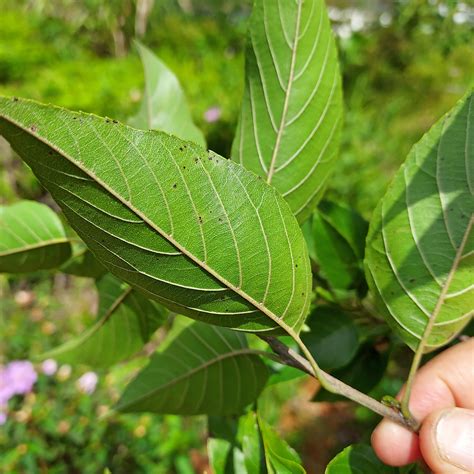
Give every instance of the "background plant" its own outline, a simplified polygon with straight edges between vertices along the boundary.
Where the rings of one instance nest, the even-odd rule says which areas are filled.
[[[327,290],[325,288],[321,287],[318,291],[319,294],[324,294],[327,296],[325,297],[334,298],[334,290],[331,290],[331,292],[328,296]],[[344,248],[343,246],[340,248]],[[324,291],[325,289],[326,291],[326,292]],[[362,315],[361,315],[362,317],[364,316]],[[347,238],[346,236],[345,238]],[[332,296],[331,294],[332,292]],[[349,254],[350,256],[350,253]],[[363,292],[363,289],[362,290]]]

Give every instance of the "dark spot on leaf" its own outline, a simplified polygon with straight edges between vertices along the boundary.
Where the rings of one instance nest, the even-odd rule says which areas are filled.
[[[118,120],[113,120],[113,123],[117,124],[118,122],[119,124]]]
[[[178,148],[180,149],[178,150],[183,151],[184,150],[182,146]]]
[[[48,155],[52,156],[53,155],[53,151],[49,150],[48,153]]]
[[[208,157],[209,161],[212,161],[212,157],[210,156]]]
[[[186,169],[186,166],[183,166],[183,169]]]
[[[77,118],[78,117],[73,117],[73,120],[76,120]]]
[[[201,216],[198,216],[199,223],[202,224],[203,222],[203,220]]]
[[[411,283],[413,283],[417,280],[414,278],[410,278],[409,281]]]
[[[219,217],[218,220],[220,222],[222,222],[222,218]]]
[[[16,101],[17,103],[18,99],[17,97],[13,97],[12,99],[15,103]]]
[[[298,264],[295,264],[295,268],[298,268]]]
[[[176,182],[174,185],[173,183],[173,187],[175,190],[177,186]]]
[[[305,296],[305,293],[303,291],[301,295],[304,296]]]
[[[194,159],[195,163],[198,163],[199,159],[200,158],[195,157],[197,158]]]
[[[30,130],[33,132],[36,132],[38,129],[36,125],[34,124],[30,126]]]

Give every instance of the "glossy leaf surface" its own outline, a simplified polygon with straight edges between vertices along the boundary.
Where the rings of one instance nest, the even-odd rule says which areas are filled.
[[[157,131],[141,131],[91,115],[73,112],[24,100],[2,98],[0,102],[0,131],[29,165],[62,208],[69,222],[104,266],[119,278],[177,312],[215,324],[253,331],[268,331],[284,326],[298,331],[307,313],[311,292],[311,275],[306,247],[300,228],[286,203],[274,189],[238,165],[191,144]]]
[[[95,324],[78,337],[70,340],[53,350],[43,355],[43,359],[52,358],[64,363],[89,365],[96,368],[104,368],[126,359],[136,353],[147,342],[158,327],[165,321],[166,311],[154,302],[147,299],[135,290],[108,274],[99,280],[97,285],[99,296],[98,320]]]
[[[138,42],[135,42],[143,64],[145,76],[145,88],[144,95],[140,109],[137,115],[129,120],[130,125],[142,129],[151,129],[164,131],[186,140],[192,141],[204,147],[206,143],[202,133],[193,122],[190,110],[183,90],[176,76],[152,51]]]
[[[366,271],[372,293],[390,325],[412,349],[417,347],[431,319],[434,323],[423,349],[427,351],[446,344],[467,324],[473,315],[474,287],[474,234],[472,230],[474,207],[474,120],[473,93],[465,97],[426,134],[413,148],[375,211],[370,227],[366,251]]]
[[[346,365],[352,360],[356,353],[358,348],[358,335],[356,327],[351,317],[336,307],[324,306],[317,306],[312,313],[307,323],[309,327],[310,331],[302,335],[303,341],[311,352],[320,367],[324,370],[332,370],[340,368]]]
[[[8,206],[0,206],[0,272],[9,273],[19,273],[50,269],[58,267],[70,257],[71,247],[59,217],[46,205],[31,201],[22,201]]]
[[[336,47],[326,9],[323,0],[290,1],[256,0],[250,22],[248,43],[246,55],[246,84],[238,127],[232,150],[232,158],[254,172],[262,176],[283,194],[300,223],[308,217],[321,197],[326,180],[333,169],[338,149],[342,115],[342,94]]]
[[[306,472],[302,465],[299,457],[295,450],[289,446],[273,428],[260,417],[258,417],[258,424],[261,434],[266,465],[268,474],[291,474],[304,473]]]
[[[328,465],[324,474],[395,474],[399,473],[399,469],[385,465],[379,460],[370,446],[362,444],[357,444],[353,445],[350,445],[337,455]]]
[[[363,281],[363,261],[365,241],[369,224],[358,214],[348,207],[328,201],[322,201],[312,217],[312,223],[313,241],[315,258],[319,266],[321,274],[334,289],[342,289],[358,288]]]
[[[198,322],[191,322],[181,328],[179,333],[171,335],[170,341],[152,357],[149,364],[128,386],[118,404],[117,409],[124,412],[141,412],[146,411],[158,413],[190,415],[200,414],[217,415],[240,414],[244,407],[255,400],[264,386],[268,376],[268,371],[257,352],[247,346],[245,335],[234,331]]]

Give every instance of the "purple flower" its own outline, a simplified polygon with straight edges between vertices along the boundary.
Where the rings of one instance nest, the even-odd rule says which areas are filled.
[[[6,404],[11,397],[17,394],[25,394],[30,392],[37,379],[37,374],[31,362],[18,360],[20,361],[11,361],[9,364],[0,371],[0,405]]]
[[[220,107],[216,106],[213,106],[206,110],[204,114],[204,118],[207,123],[212,123],[218,121],[221,116],[221,111]]]
[[[53,359],[48,359],[44,361],[43,361],[41,365],[42,372],[47,376],[51,376],[55,374],[57,370],[58,366],[57,362]]]
[[[7,420],[7,414],[4,412],[0,411],[0,426],[5,424]]]
[[[85,373],[77,380],[76,385],[78,390],[86,394],[92,394],[95,390],[98,381],[98,377],[96,373],[91,371]]]

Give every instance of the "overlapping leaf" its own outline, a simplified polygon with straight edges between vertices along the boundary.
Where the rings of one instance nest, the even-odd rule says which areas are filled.
[[[229,432],[220,432],[210,431],[212,442],[207,444],[211,461],[211,466],[217,474],[305,474],[305,470],[298,455],[261,416],[251,411],[233,422],[233,430]]]
[[[80,242],[73,242],[72,247],[72,256],[65,264],[61,266],[60,271],[64,273],[82,277],[99,278],[106,273],[106,269],[98,261],[84,243]]]
[[[117,277],[176,311],[214,324],[255,331],[274,330],[282,326],[299,330],[308,310],[311,287],[311,275],[306,247],[301,231],[288,206],[274,189],[238,165],[164,133],[138,130],[91,115],[78,113],[25,100],[2,98],[0,102],[0,131],[29,165],[62,208],[69,222],[101,262]]]
[[[257,352],[247,346],[245,335],[231,330],[197,322],[192,322],[182,327],[178,334],[172,334],[169,342],[152,357],[149,364],[128,386],[118,404],[117,409],[124,412],[139,412],[146,411],[160,413],[190,415],[201,414],[220,415],[239,414],[244,407],[256,399],[266,382],[268,371]]]
[[[9,206],[0,206],[0,272],[13,273],[20,273],[46,269],[50,269],[58,267],[70,257],[71,249],[69,241],[59,218],[48,206],[30,201],[22,201]]]
[[[353,445],[350,445],[337,455],[328,465],[324,474],[396,474],[399,472],[398,468],[391,467],[385,465],[379,460],[370,446],[362,444],[357,444]]]
[[[309,319],[308,324],[310,331],[302,335],[303,341],[309,349],[320,367],[325,371],[338,369],[345,366],[352,360],[356,353],[359,346],[357,329],[351,317],[336,307],[322,305],[315,308]]]
[[[151,51],[140,43],[135,42],[141,57],[145,74],[145,88],[144,97],[138,114],[129,120],[129,124],[137,128],[161,130],[175,135],[180,138],[192,141],[204,147],[206,144],[204,136],[194,123],[184,93],[178,80],[172,71]]]
[[[362,217],[353,210],[345,206],[328,201],[322,201],[312,217],[312,227],[314,251],[314,256],[319,266],[321,274],[334,289],[348,289],[364,285],[362,265],[365,241],[368,229],[368,224]]]
[[[80,336],[43,355],[43,358],[53,358],[59,361],[72,364],[85,364],[97,368],[104,368],[126,359],[138,351],[150,338],[155,331],[165,320],[166,312],[155,303],[147,299],[129,286],[119,281],[110,274],[104,276],[98,283],[99,301],[98,318],[97,322]]]
[[[370,287],[389,324],[413,348],[417,347],[431,319],[433,325],[423,350],[428,350],[444,345],[459,332],[469,321],[473,314],[474,288],[474,234],[472,230],[474,207],[474,117],[473,96],[472,92],[465,97],[424,136],[413,148],[376,210],[370,226],[366,251],[366,272]]]
[[[342,115],[342,95],[336,48],[325,6],[323,0],[288,1],[276,0],[256,0],[250,23],[249,41],[246,57],[246,84],[239,123],[232,151],[232,158],[254,172],[264,177],[282,193],[300,222],[304,221],[313,210],[322,194],[326,180],[333,168],[338,149]]]

